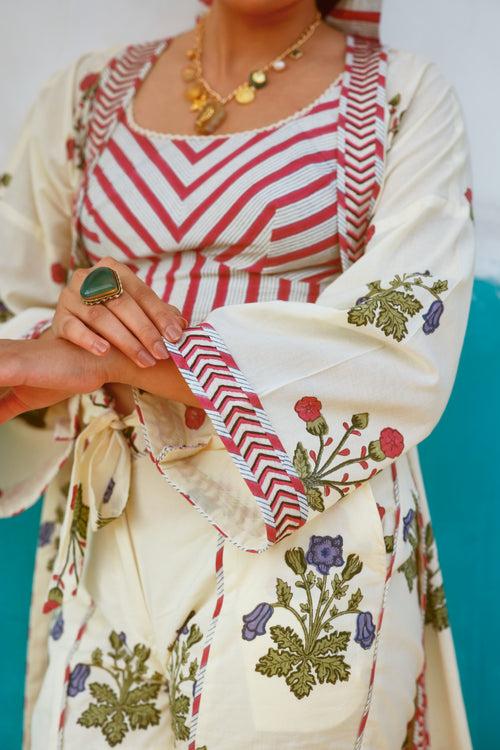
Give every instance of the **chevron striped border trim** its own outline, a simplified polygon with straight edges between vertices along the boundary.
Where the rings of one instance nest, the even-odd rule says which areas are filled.
[[[346,67],[340,94],[338,126],[338,167],[337,171],[339,244],[343,272],[363,255],[365,247],[365,234],[383,181],[385,146],[385,114],[387,53],[385,48],[373,42],[367,42],[358,37],[354,37],[354,43],[348,45],[346,53]]]
[[[182,376],[205,410],[240,473],[258,504],[265,525],[267,539],[270,544],[280,541],[306,522],[308,510],[304,487],[295,469],[265,411],[259,398],[230,354],[222,339],[211,324],[204,322],[198,326],[186,329],[183,341],[179,344],[174,344],[164,339],[165,344]]]
[[[129,44],[106,63],[100,73],[100,80],[91,107],[81,101],[77,104],[80,111],[76,115],[81,117],[87,128],[84,150],[85,157],[82,175],[74,195],[72,207],[73,237],[72,257],[75,261],[78,257],[78,251],[79,219],[90,177],[99,157],[104,149],[116,124],[125,114],[125,108],[153,64],[171,39],[167,37],[162,39],[143,43]]]

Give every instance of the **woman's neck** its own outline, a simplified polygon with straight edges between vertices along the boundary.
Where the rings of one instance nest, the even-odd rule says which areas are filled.
[[[292,2],[285,7],[275,11],[252,13],[230,7],[216,0],[206,16],[205,27],[203,64],[204,74],[208,80],[217,81],[221,89],[228,89],[246,78],[250,70],[266,64],[290,45],[315,18],[316,10],[315,0]]]

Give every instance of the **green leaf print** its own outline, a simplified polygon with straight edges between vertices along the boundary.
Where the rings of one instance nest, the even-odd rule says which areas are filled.
[[[304,659],[297,667],[286,676],[286,682],[290,689],[297,698],[300,699],[309,695],[316,681],[310,666],[309,661]]]
[[[292,592],[290,586],[286,582],[279,578],[278,577],[276,585],[276,592],[278,601],[284,606],[287,606],[290,602],[292,598]]]
[[[444,589],[442,585],[435,587],[428,585],[427,592],[426,607],[425,622],[433,625],[436,630],[441,631],[449,626],[449,620]]]
[[[268,678],[284,678],[292,694],[299,700],[308,697],[316,685],[349,680],[350,667],[344,656],[352,637],[352,628],[339,631],[332,629],[332,621],[340,617],[355,617],[355,634],[353,640],[365,649],[370,648],[375,637],[375,628],[371,613],[358,609],[364,595],[359,587],[351,591],[347,603],[344,598],[349,594],[350,581],[360,574],[363,564],[358,554],[350,553],[345,561],[343,555],[343,540],[341,536],[318,536],[312,535],[307,553],[300,547],[289,548],[284,554],[285,565],[297,576],[293,587],[284,579],[276,578],[276,601],[272,603],[261,602],[249,613],[243,616],[242,636],[247,642],[265,634],[267,622],[277,610],[283,609],[293,618],[296,626],[278,624],[270,626],[269,637],[275,643],[257,661],[254,671]],[[330,577],[331,567],[341,567],[341,573]],[[339,606],[333,604],[334,600],[339,601]]]
[[[121,743],[125,737],[128,730],[123,711],[118,711],[113,715],[113,719],[107,723],[102,727],[102,731],[109,745],[113,747]]]
[[[293,666],[300,661],[300,657],[286,651],[279,651],[273,648],[269,648],[268,652],[258,660],[255,670],[269,677],[278,676],[282,677],[288,675]]]
[[[79,663],[75,669],[103,670],[114,683],[115,690],[106,682],[93,682],[89,684],[88,691],[96,703],[90,703],[77,720],[78,724],[86,728],[99,728],[109,746],[113,747],[121,743],[129,731],[142,730],[160,723],[160,713],[155,703],[164,680],[161,674],[155,672],[151,677],[147,677],[147,665],[151,650],[142,644],[136,644],[131,650],[127,644],[125,634],[112,631],[109,636],[110,648],[104,660],[102,649],[97,648],[92,652],[90,664]],[[68,689],[68,694],[75,695],[85,689],[75,684],[71,693]],[[132,688],[135,683],[138,687]],[[72,683],[70,675],[70,688]]]
[[[423,532],[423,540],[425,548],[426,598],[425,624],[430,624],[438,631],[449,627],[449,618],[443,584],[437,585],[434,581],[436,577],[441,574],[440,567],[432,562],[436,560],[434,533],[430,522],[428,521]],[[418,493],[412,491],[414,507],[409,510],[403,521],[403,541],[409,543],[411,550],[409,555],[398,568],[398,572],[403,573],[406,579],[409,591],[413,591],[414,583],[418,581],[419,569],[419,545],[421,541],[421,533],[420,528],[423,523],[419,503]]]
[[[342,655],[331,655],[316,658],[313,662],[313,666],[319,681],[322,684],[326,682],[334,684],[338,681],[348,681],[350,674],[350,669]]]
[[[185,740],[189,739],[190,730],[187,724],[187,717],[189,713],[193,691],[193,686],[189,688],[187,696],[183,691],[183,683],[195,683],[198,672],[198,658],[192,658],[190,650],[203,639],[203,633],[195,622],[188,629],[188,622],[196,613],[192,610],[178,631],[175,639],[168,649],[171,653],[167,669],[169,699],[172,731],[176,740]]]
[[[303,478],[307,477],[311,472],[311,468],[308,456],[306,451],[304,447],[300,441],[295,448],[293,462],[295,467],[300,477]]]
[[[441,305],[441,294],[448,289],[448,282],[444,280],[437,280],[429,287],[424,282],[424,277],[430,276],[430,271],[424,273],[406,273],[401,276],[397,274],[389,283],[389,287],[383,287],[380,280],[369,282],[367,294],[356,301],[355,305],[348,310],[348,322],[357,326],[376,325],[387,337],[391,337],[400,343],[408,333],[407,321],[423,309],[423,304],[415,295],[415,289],[427,290]],[[438,326],[437,322],[427,329],[424,324],[424,332],[432,332]]]

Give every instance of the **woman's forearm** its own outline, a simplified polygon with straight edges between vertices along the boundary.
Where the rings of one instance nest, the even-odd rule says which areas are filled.
[[[132,385],[155,395],[181,402],[187,405],[202,408],[201,404],[196,397],[191,391],[172,360],[169,359],[164,361],[160,361],[154,366],[147,368],[141,368],[136,366],[131,363],[130,373],[124,373],[127,379],[120,378],[120,382],[127,382],[128,385]]]

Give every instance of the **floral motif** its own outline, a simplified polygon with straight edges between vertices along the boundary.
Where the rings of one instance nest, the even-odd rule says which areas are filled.
[[[399,431],[392,428],[388,427],[381,430],[379,441],[380,447],[385,457],[394,458],[400,455],[404,448],[404,441],[403,437]]]
[[[255,670],[264,676],[283,678],[294,696],[299,700],[309,695],[315,685],[349,680],[350,668],[343,654],[347,649],[353,630],[333,630],[332,621],[341,617],[357,615],[355,640],[362,649],[369,649],[376,635],[371,612],[363,612],[358,608],[364,596],[359,588],[352,592],[343,609],[339,609],[339,603],[347,597],[351,580],[362,571],[363,564],[357,554],[350,553],[344,563],[343,556],[343,536],[314,536],[310,537],[307,555],[302,547],[288,549],[285,553],[285,563],[298,578],[294,582],[294,588],[284,579],[276,578],[276,602],[261,602],[249,613],[243,616],[242,637],[248,641],[267,635],[266,624],[281,607],[297,622],[298,630],[288,625],[271,625],[269,636],[277,648],[272,647],[256,662]],[[343,566],[342,570],[329,577],[331,568]],[[295,589],[303,590],[302,602],[293,602],[299,596]],[[308,569],[309,565],[320,572],[319,577],[313,569]]]
[[[55,527],[55,522],[51,521],[46,521],[41,523],[39,530],[38,542],[38,546],[42,547],[50,544]]]
[[[428,334],[433,333],[439,325],[440,318],[444,309],[444,303],[439,299],[432,302],[427,312],[423,314],[423,317],[425,322],[423,326],[423,333]]]
[[[419,563],[419,548],[421,541],[421,535],[424,534],[426,577],[427,581],[425,622],[432,625],[438,630],[443,630],[449,626],[449,620],[444,587],[435,583],[435,577],[441,573],[438,564],[432,569],[431,564],[436,553],[434,536],[430,521],[424,526],[423,517],[419,507],[419,499],[417,494],[412,491],[415,507],[409,509],[407,514],[403,518],[403,540],[411,545],[411,551],[408,557],[400,565],[397,570],[404,574],[409,591],[412,592],[416,579],[418,585]],[[394,544],[392,535],[386,541],[389,539],[389,544]]]
[[[263,635],[266,631],[266,625],[273,613],[273,607],[267,603],[264,602],[259,604],[249,613],[243,616],[243,624],[242,635],[244,639],[249,641],[254,639],[257,635]]]
[[[386,154],[389,152],[393,145],[394,139],[400,129],[401,123],[406,110],[402,110],[398,112],[402,98],[401,93],[397,93],[388,101],[389,109],[389,124],[387,138]]]
[[[188,629],[188,622],[196,613],[191,610],[183,625],[177,632],[177,636],[168,649],[172,654],[168,666],[168,688],[172,729],[175,739],[180,741],[189,739],[190,731],[186,721],[190,706],[191,700],[189,696],[182,692],[181,687],[184,683],[192,682],[192,694],[194,698],[194,691],[198,668],[198,658],[190,659],[190,651],[194,645],[202,640],[202,633],[198,625],[193,622]]]
[[[53,640],[59,640],[62,635],[64,631],[64,622],[62,609],[59,611],[50,631],[50,634]]]
[[[403,517],[403,537],[404,541],[408,541],[409,536],[415,514],[414,509],[409,509],[408,513]]]
[[[11,183],[12,179],[12,174],[5,172],[1,174],[0,175],[0,186],[6,187]]]
[[[55,584],[49,591],[47,600],[43,607],[43,612],[47,613],[58,607],[63,602],[63,593],[65,586],[65,580],[73,580],[76,586],[71,593],[76,594],[76,588],[79,582],[79,575],[82,569],[87,539],[87,531],[89,516],[89,509],[82,501],[82,485],[78,484],[73,487],[71,502],[71,508],[73,512],[68,549],[62,568],[52,576]]]
[[[306,422],[309,422],[315,420],[321,416],[322,403],[315,397],[307,396],[302,398],[295,404],[294,408],[300,418]]]
[[[387,287],[383,287],[380,280],[371,281],[367,284],[368,288],[367,294],[357,299],[353,307],[348,310],[348,322],[358,326],[364,326],[372,324],[383,331],[386,336],[392,337],[398,342],[403,340],[408,333],[407,323],[409,319],[422,310],[423,305],[415,295],[415,288],[425,290],[435,297],[434,301],[428,311],[423,314],[424,322],[424,332],[428,334],[433,332],[437,329],[444,306],[440,295],[448,289],[448,281],[439,279],[431,285],[424,284],[424,277],[432,276],[430,271],[406,273],[401,276],[397,273]]]
[[[191,406],[186,406],[184,415],[185,425],[190,429],[195,430],[200,428],[204,422],[206,417],[206,414],[204,410],[200,408]]]
[[[376,629],[373,620],[372,614],[369,612],[360,612],[357,617],[356,624],[356,632],[354,639],[363,649],[370,649],[376,634]]]
[[[340,567],[344,564],[344,560],[342,556],[343,544],[342,536],[338,535],[334,538],[328,535],[324,536],[317,536],[313,535],[310,540],[309,547],[306,557],[307,562],[315,567],[320,574],[329,574],[332,566]]]
[[[13,315],[8,309],[2,301],[1,299],[0,302],[0,323],[6,322],[8,320],[13,317]]]
[[[87,136],[88,120],[89,110],[95,97],[100,81],[100,72],[91,72],[82,79],[79,84],[80,95],[73,125],[73,133],[68,138],[66,142],[66,153],[68,160],[74,161],[77,168],[83,170],[85,166],[85,144]]]
[[[78,663],[71,672],[68,684],[67,692],[70,697],[75,697],[78,693],[86,691],[86,681],[90,673],[90,666],[86,664]]]
[[[322,403],[317,397],[307,396],[297,401],[294,408],[301,419],[305,421],[306,430],[319,439],[319,450],[306,450],[302,442],[298,442],[294,453],[293,462],[296,470],[304,485],[309,506],[315,511],[325,511],[323,494],[327,497],[333,489],[341,497],[354,487],[358,487],[379,471],[374,467],[367,476],[351,480],[348,468],[357,464],[364,470],[369,470],[369,460],[380,462],[387,458],[396,458],[404,451],[404,437],[398,430],[388,427],[382,429],[378,438],[361,447],[358,456],[346,458],[351,455],[351,449],[346,446],[351,436],[361,436],[361,431],[368,427],[369,417],[367,413],[353,414],[350,423],[343,422],[344,433],[335,446],[333,437],[328,437],[329,427],[321,411]],[[329,456],[324,455],[331,445]]]
[[[151,650],[142,644],[137,644],[132,648],[128,648],[125,634],[112,631],[109,637],[111,649],[106,655],[110,658],[106,661],[101,649],[97,648],[92,652],[90,664],[84,663],[77,664],[71,674],[68,686],[68,694],[71,698],[86,690],[86,681],[92,671],[98,669],[103,670],[109,677],[108,682],[91,682],[87,688],[96,702],[91,702],[79,717],[77,723],[86,728],[99,728],[109,746],[113,747],[121,743],[129,731],[144,729],[159,724],[160,713],[156,706],[156,700],[164,679],[158,671],[147,678],[147,665]]]

